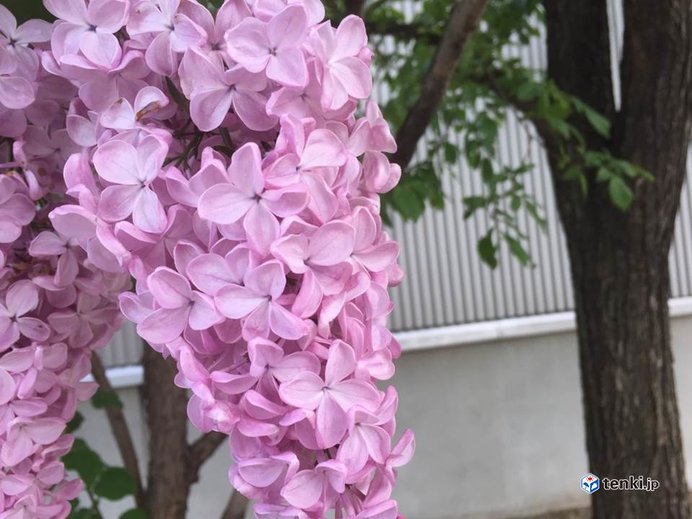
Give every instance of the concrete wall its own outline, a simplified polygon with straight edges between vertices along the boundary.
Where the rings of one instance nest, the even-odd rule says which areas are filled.
[[[395,383],[400,393],[399,426],[416,430],[418,450],[413,462],[401,471],[396,493],[407,519],[492,518],[588,504],[588,498],[579,490],[579,478],[587,471],[577,359],[576,337],[572,331],[537,336],[511,337],[488,342],[408,352],[399,360]],[[686,452],[692,451],[692,316],[673,318],[677,381]],[[226,478],[228,453],[222,448],[205,469],[191,499],[189,518],[218,518],[229,494]],[[84,408],[87,420],[82,434],[110,460],[117,463],[118,458],[102,412]],[[145,440],[135,389],[122,389],[123,399],[141,451]],[[115,507],[106,511],[107,517],[117,517]],[[688,481],[692,481],[691,460],[688,464]]]

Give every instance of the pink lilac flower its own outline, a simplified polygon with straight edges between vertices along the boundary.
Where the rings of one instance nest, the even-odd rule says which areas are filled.
[[[52,40],[52,46],[56,59],[61,60],[80,52],[90,61],[96,65],[107,69],[116,64],[121,56],[122,50],[117,38],[114,34],[126,24],[130,4],[127,0],[93,0],[87,5],[84,0],[45,0],[45,6],[55,17],[61,20],[54,29]]]
[[[18,24],[7,11],[0,9],[0,134],[14,139],[0,147],[15,154],[0,182],[0,457],[7,468],[0,476],[0,517],[68,517],[70,500],[80,494],[80,481],[68,479],[60,460],[72,444],[63,427],[96,386],[82,381],[90,368],[90,354],[106,344],[125,314],[154,349],[176,360],[176,383],[190,391],[188,414],[196,428],[228,434],[235,465],[228,474],[235,487],[255,501],[257,517],[396,519],[399,511],[391,496],[397,470],[412,457],[414,442],[408,431],[395,443],[396,390],[374,384],[391,378],[401,348],[385,324],[392,305],[386,289],[401,280],[396,247],[382,227],[378,195],[394,187],[401,173],[384,155],[395,150],[394,140],[375,103],[369,102],[362,118],[356,109],[371,91],[370,57],[362,20],[347,16],[336,29],[322,21],[325,12],[320,0],[226,0],[215,15],[194,0],[46,0],[58,22]]]
[[[306,61],[300,47],[305,39],[308,25],[307,15],[304,8],[298,4],[293,4],[282,10],[265,23],[255,18],[246,18],[236,27],[226,33],[227,51],[230,57],[248,71],[258,73],[266,71],[266,77],[286,86],[303,87],[307,84],[308,74]]]

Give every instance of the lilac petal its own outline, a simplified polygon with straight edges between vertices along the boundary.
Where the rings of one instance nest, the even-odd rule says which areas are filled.
[[[307,509],[318,503],[323,493],[324,487],[322,478],[313,470],[304,470],[299,472],[285,485],[281,491],[281,496],[290,504],[301,509]]]
[[[21,432],[10,441],[5,442],[0,450],[0,459],[6,467],[12,467],[30,456],[39,448],[30,438],[27,433]]]
[[[284,218],[296,215],[302,211],[307,205],[309,197],[306,191],[301,187],[291,187],[280,190],[265,192],[263,196],[263,204],[274,214],[280,217]]]
[[[11,109],[23,109],[30,105],[35,100],[33,87],[29,81],[21,77],[0,77],[0,104]]]
[[[354,255],[362,265],[372,272],[380,272],[386,270],[390,265],[394,264],[399,254],[399,245],[393,241],[389,241]]]
[[[356,99],[366,99],[370,94],[372,90],[372,78],[369,68],[360,59],[353,57],[349,57],[335,63],[330,63],[330,73],[342,86],[347,93]]]
[[[278,365],[272,367],[271,373],[275,378],[281,382],[286,382],[303,372],[319,373],[320,365],[320,361],[313,353],[307,352],[295,352],[283,358]]]
[[[194,302],[190,311],[189,321],[191,330],[205,330],[218,323],[222,320],[222,317],[219,315],[214,306],[213,300],[207,296],[195,292],[192,297]]]
[[[203,292],[213,296],[224,286],[233,283],[237,281],[230,271],[229,265],[224,258],[216,254],[203,254],[191,260],[187,266],[186,272],[189,278],[196,287]]]
[[[256,378],[246,374],[236,375],[218,371],[214,371],[211,375],[211,379],[215,387],[217,387],[222,391],[230,395],[236,395],[245,393],[256,384]]]
[[[54,256],[64,254],[66,251],[66,247],[65,240],[53,232],[47,231],[43,231],[33,239],[29,247],[29,253],[33,256]]]
[[[307,255],[308,245],[308,240],[305,236],[299,235],[290,235],[275,241],[271,246],[271,251],[272,255],[284,263],[293,273],[304,273],[307,268],[304,262]]]
[[[132,214],[135,204],[139,197],[140,192],[144,190],[140,186],[134,185],[120,185],[116,186],[109,186],[103,192],[98,205],[98,213],[101,218],[106,221],[113,222],[124,220]]]
[[[50,220],[56,230],[65,236],[78,239],[88,239],[94,236],[96,231],[96,217],[91,213],[80,206],[76,205],[64,205],[53,210],[50,214]]]
[[[316,265],[327,266],[331,266],[336,265],[344,261],[351,255],[355,241],[355,231],[353,227],[341,221],[332,221],[320,227],[310,239],[309,253],[309,262]]]
[[[44,0],[44,4],[47,10],[57,18],[65,20],[74,24],[85,24],[87,16],[85,2],[82,0]]]
[[[236,222],[246,214],[256,203],[253,199],[244,194],[231,184],[218,184],[209,188],[201,195],[198,205],[198,211],[201,218],[219,224],[230,224]]]
[[[315,314],[323,300],[323,290],[312,270],[307,270],[304,274],[300,289],[294,301],[292,308],[293,313],[303,318],[310,318]]]
[[[352,374],[356,367],[356,360],[353,348],[341,340],[337,340],[330,348],[325,371],[325,381],[327,385],[331,387],[343,380],[347,377]]]
[[[153,312],[137,326],[137,333],[145,340],[151,343],[158,344],[163,344],[171,342],[179,337],[182,333],[187,325],[189,310],[186,306],[175,310],[166,309],[162,308]]]
[[[379,404],[380,394],[373,384],[360,380],[351,379],[340,382],[329,389],[330,395],[337,401],[345,412],[357,405],[371,411],[375,410]]]
[[[335,45],[331,58],[335,60],[339,60],[343,58],[358,55],[363,48],[367,46],[367,36],[363,20],[359,17],[350,15],[343,19],[337,28],[336,35],[337,45]]]
[[[280,263],[276,259],[262,264],[251,271],[247,274],[245,282],[246,286],[256,294],[273,298],[278,298],[283,292],[286,282],[284,270]]]
[[[233,319],[239,319],[247,316],[259,306],[267,301],[267,297],[256,293],[243,286],[229,284],[218,291],[214,299],[216,306],[220,313],[226,317]]]
[[[134,225],[145,232],[156,233],[160,233],[165,230],[167,223],[166,213],[157,195],[149,187],[145,187],[139,190],[132,212],[133,221]]]
[[[231,159],[231,164],[229,168],[229,176],[235,187],[246,196],[253,197],[263,191],[264,183],[261,167],[261,153],[258,146],[254,143],[247,143],[238,149],[233,155]]]
[[[62,433],[65,427],[65,423],[59,419],[44,418],[33,422],[26,425],[26,432],[33,441],[40,445],[48,445],[56,441]]]
[[[319,445],[323,448],[329,448],[340,443],[348,427],[348,418],[345,412],[335,400],[327,393],[321,402],[316,412],[316,431]]]
[[[136,125],[136,118],[134,109],[126,99],[121,98],[114,103],[104,112],[102,114],[99,120],[100,124],[106,128],[120,130],[125,130],[134,128]]]
[[[266,34],[266,24],[255,18],[250,17],[245,19],[234,28],[227,32],[225,36],[227,51],[231,58],[249,71],[258,73],[264,70],[270,57],[269,46]]]
[[[167,267],[158,267],[147,279],[147,287],[158,304],[163,308],[174,309],[187,306],[191,298],[192,293],[189,282],[181,275],[177,272]]]
[[[266,70],[267,77],[285,86],[290,87],[301,88],[305,87],[308,81],[308,72],[304,54],[300,49],[294,48],[281,50],[276,56],[273,56],[269,59]]]
[[[332,131],[324,129],[318,129],[310,133],[307,140],[303,154],[301,156],[301,166],[306,169],[321,167],[337,167],[342,166],[345,162],[344,147],[342,142]]]
[[[233,100],[233,93],[229,86],[221,85],[220,88],[211,89],[194,92],[191,97],[190,112],[191,117],[196,126],[202,131],[208,132],[217,128],[221,125],[228,114]]]
[[[234,110],[240,119],[249,129],[257,131],[266,131],[275,127],[277,123],[277,118],[272,115],[268,115],[266,110],[267,100],[261,93],[246,90],[236,90],[233,96],[233,106]]]
[[[324,381],[316,374],[311,372],[305,372],[300,374],[288,382],[281,384],[279,390],[279,394],[282,400],[288,404],[300,408],[310,410],[316,409],[322,400],[323,396]]]
[[[248,241],[253,250],[263,255],[269,251],[271,245],[278,237],[280,233],[280,228],[279,223],[275,216],[266,208],[264,204],[254,204],[249,210],[243,222],[243,227],[246,232]]]
[[[256,459],[244,460],[238,463],[238,474],[249,484],[258,488],[265,488],[273,484],[281,475],[286,469],[286,464],[270,458],[260,458]]]
[[[135,186],[139,184],[138,174],[137,153],[134,147],[130,144],[121,140],[114,139],[100,145],[94,155],[93,160],[94,166],[100,177],[112,183]]]
[[[16,282],[10,286],[6,294],[6,306],[11,316],[21,316],[33,310],[38,306],[39,300],[38,288],[30,281],[24,280]]]
[[[112,34],[120,30],[127,20],[128,9],[129,5],[128,2],[121,0],[92,0],[87,9],[88,15],[90,20],[98,25],[99,30]]]
[[[16,385],[13,377],[4,369],[0,367],[0,405],[4,405],[14,398],[15,393],[16,389]]]
[[[296,340],[306,336],[309,332],[309,328],[305,321],[289,311],[278,303],[271,303],[269,321],[271,330],[280,337],[290,340]]]
[[[29,317],[23,317],[18,319],[17,320],[19,330],[22,335],[30,339],[37,341],[45,341],[50,336],[51,332],[49,327],[45,323],[38,319]]]
[[[116,37],[112,34],[90,31],[88,31],[82,36],[81,49],[84,55],[93,63],[107,69],[112,67],[120,58],[122,50]]]
[[[271,19],[267,26],[267,37],[271,47],[272,48],[282,49],[299,46],[305,38],[308,24],[307,14],[304,8],[299,4],[294,4],[288,6]]]
[[[169,76],[173,74],[177,65],[177,57],[171,46],[171,33],[167,31],[159,33],[148,47],[145,54],[145,59],[148,66],[155,72],[160,75]]]

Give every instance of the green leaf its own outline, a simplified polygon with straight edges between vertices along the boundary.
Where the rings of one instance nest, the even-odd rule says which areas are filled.
[[[72,420],[68,423],[64,433],[72,433],[80,427],[84,420],[84,416],[80,412],[76,412]]]
[[[602,167],[597,170],[596,182],[605,182],[610,180],[613,176],[612,172],[611,172],[607,169],[603,167]]]
[[[541,91],[539,84],[533,81],[526,81],[519,86],[516,91],[516,94],[519,100],[524,101],[529,101],[534,99],[538,97]]]
[[[633,198],[633,194],[631,190],[621,178],[613,176],[608,183],[608,190],[611,200],[615,206],[624,211],[628,209],[631,204]]]
[[[527,266],[533,264],[530,254],[525,250],[520,241],[508,234],[505,234],[504,237],[508,245],[511,252],[523,266]]]
[[[487,206],[488,202],[487,198],[480,196],[469,196],[463,198],[464,210],[463,218],[468,219],[472,214],[478,210]]]
[[[77,509],[73,509],[67,519],[101,519],[101,515],[96,510],[92,509],[82,508]]]
[[[121,400],[118,395],[114,392],[110,391],[106,391],[99,389],[94,395],[91,399],[91,403],[95,408],[99,409],[103,409],[107,407],[114,407],[119,409],[123,409],[123,404]]]
[[[498,264],[497,259],[497,248],[492,239],[492,229],[482,238],[478,242],[477,249],[483,262],[484,262],[492,269],[496,268]]]
[[[70,452],[62,458],[66,468],[76,472],[88,487],[92,485],[105,468],[105,465],[99,455],[95,452],[81,439],[76,439]]]
[[[109,467],[103,471],[94,486],[94,493],[103,498],[114,501],[119,500],[127,496],[135,493],[136,488],[131,476],[123,467]]]
[[[458,147],[451,143],[447,142],[444,145],[444,156],[446,162],[452,164],[456,163],[458,159],[459,152]]]
[[[585,116],[594,130],[602,136],[607,138],[610,134],[611,125],[610,121],[600,114],[591,108],[587,108],[584,112]]]
[[[126,511],[120,515],[119,519],[147,519],[148,516],[144,510],[137,508]]]

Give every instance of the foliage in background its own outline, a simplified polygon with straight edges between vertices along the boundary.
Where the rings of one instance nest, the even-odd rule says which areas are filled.
[[[130,497],[134,497],[136,490],[136,485],[127,470],[123,467],[110,465],[103,461],[99,454],[92,449],[83,438],[76,438],[72,449],[63,459],[67,469],[75,472],[84,483],[87,502],[77,499],[72,502],[72,511],[68,519],[105,519],[99,507],[102,500],[117,501]],[[95,393],[90,402],[94,408],[104,410],[108,407],[123,408],[123,403],[115,392],[110,392],[100,389]],[[139,508],[133,508],[121,514],[118,519],[147,519],[147,514]],[[78,430],[84,421],[82,413],[77,413],[75,417],[68,425],[67,432],[72,433]]]
[[[604,150],[589,148],[578,126],[582,121],[607,140],[610,130],[608,120],[578,99],[563,92],[546,78],[545,72],[525,67],[511,50],[528,44],[541,34],[544,16],[541,0],[490,0],[479,28],[470,39],[435,117],[428,128],[426,146],[408,168],[398,187],[383,199],[385,211],[398,213],[406,220],[417,220],[428,205],[440,209],[445,201],[441,180],[443,174],[457,174],[463,161],[481,177],[483,192],[465,194],[465,219],[481,211],[486,211],[489,223],[486,234],[478,241],[478,250],[484,263],[496,267],[500,242],[505,241],[512,255],[524,265],[532,265],[525,232],[516,214],[523,209],[544,229],[546,224],[541,205],[527,189],[525,175],[536,167],[528,153],[536,134],[529,122],[547,125],[563,151],[566,173],[585,194],[590,189],[585,171],[593,166],[599,170],[597,182],[607,182],[612,204],[625,211],[632,201],[631,183],[638,177],[651,178],[646,172]],[[395,129],[401,126],[420,93],[420,86],[446,27],[453,1],[447,0],[426,0],[415,5],[413,17],[408,17],[400,10],[401,2],[377,0],[367,5],[364,13],[371,35],[371,45],[375,52],[375,66],[388,92],[388,100],[383,109],[385,116]],[[511,109],[530,136],[518,164],[507,164],[498,157],[498,135]]]

